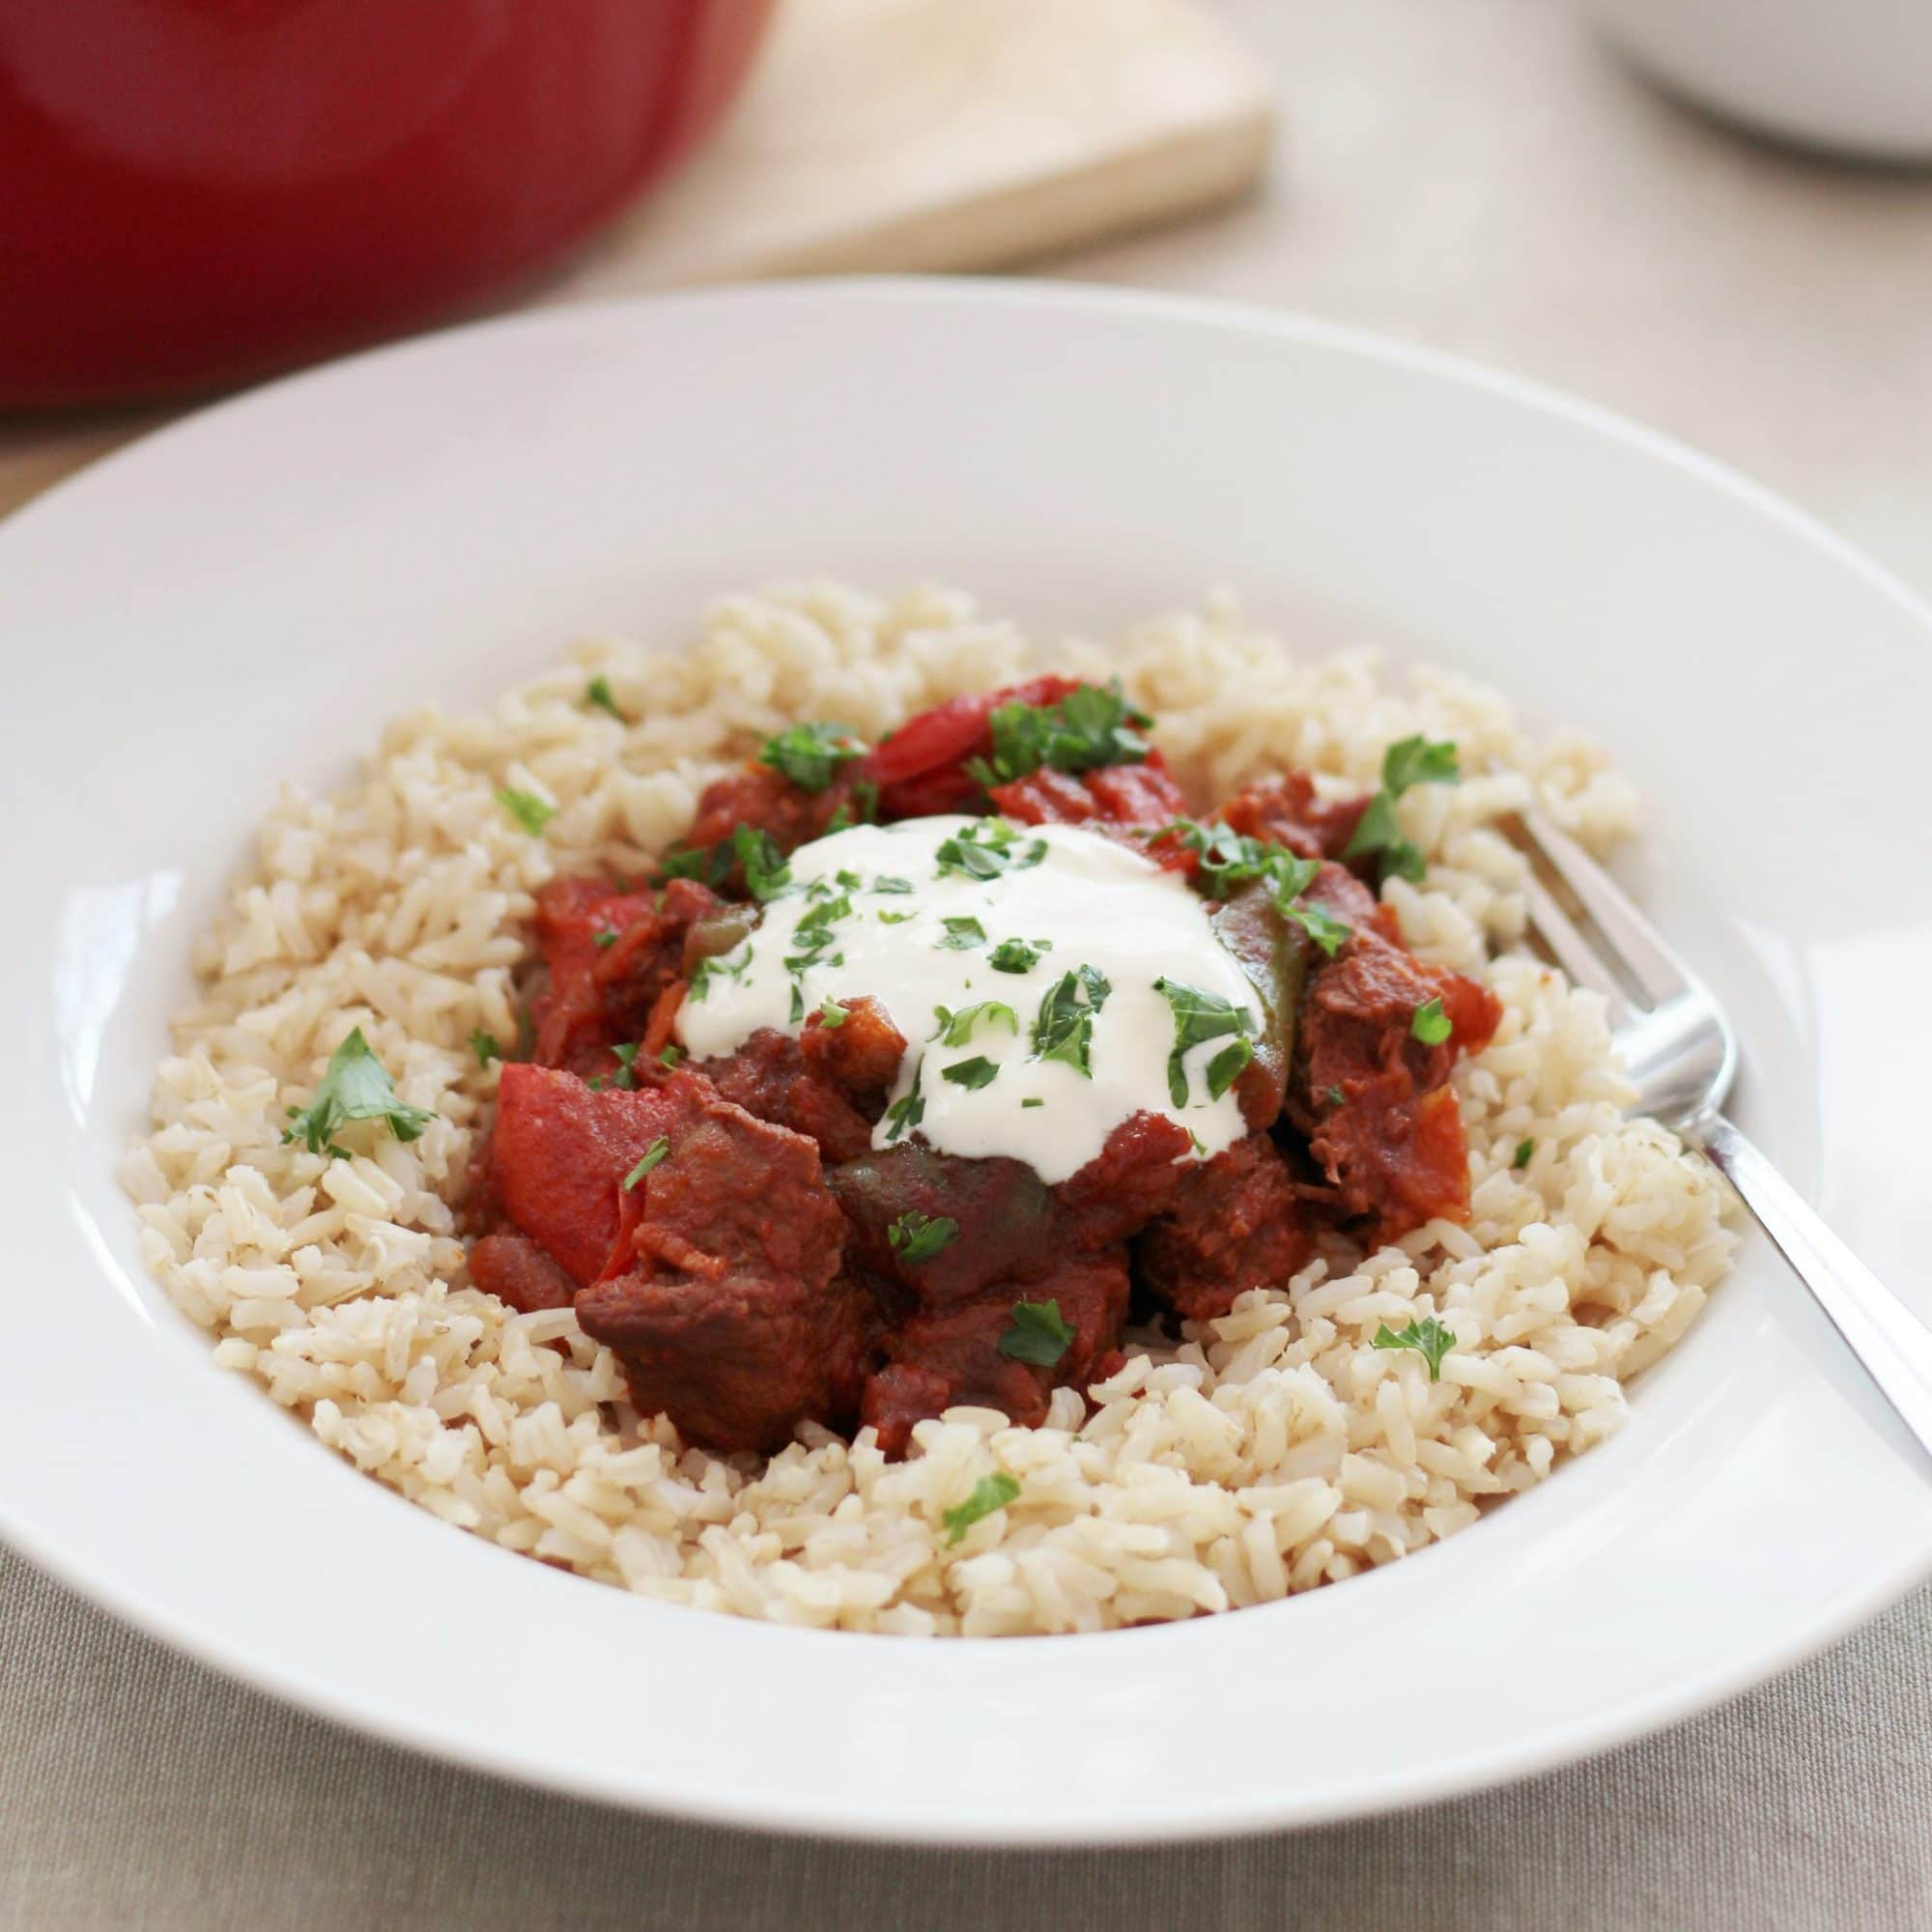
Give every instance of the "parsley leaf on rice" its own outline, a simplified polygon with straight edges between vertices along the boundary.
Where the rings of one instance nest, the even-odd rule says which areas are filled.
[[[346,1158],[346,1151],[334,1144],[334,1134],[349,1122],[384,1119],[398,1141],[414,1142],[438,1115],[400,1102],[390,1077],[369,1046],[359,1027],[353,1030],[335,1051],[307,1109],[289,1109],[291,1125],[282,1132],[283,1145],[301,1141],[311,1152]]]

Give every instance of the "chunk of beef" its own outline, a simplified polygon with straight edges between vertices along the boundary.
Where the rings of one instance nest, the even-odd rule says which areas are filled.
[[[1216,814],[1238,833],[1286,846],[1302,858],[1340,860],[1374,794],[1336,801],[1319,800],[1313,779],[1305,771],[1295,771],[1256,781],[1233,794]]]
[[[1400,926],[1393,909],[1381,903],[1373,890],[1341,863],[1323,862],[1302,896],[1351,927],[1370,925],[1393,943],[1401,944]]]
[[[1254,1134],[1187,1172],[1167,1210],[1152,1222],[1136,1246],[1137,1272],[1153,1293],[1184,1319],[1203,1321],[1227,1314],[1236,1296],[1252,1288],[1281,1288],[1307,1262],[1313,1243],[1307,1213],[1283,1155],[1264,1135]]]
[[[824,789],[811,793],[773,767],[753,762],[713,781],[701,795],[694,823],[680,844],[684,850],[709,850],[730,840],[739,825],[766,834],[783,854],[825,834],[842,810],[849,822],[864,815],[855,806],[856,774],[852,765],[842,766]],[[742,892],[743,872],[734,860],[719,867],[718,883]]]
[[[534,930],[544,968],[529,999],[537,1064],[567,1068],[587,1077],[617,1071],[611,1048],[642,1039],[661,996],[683,976],[687,934],[719,908],[718,896],[693,880],[674,880],[660,894],[622,892],[595,879],[569,878],[554,881],[539,894]]]
[[[1459,1111],[1446,1084],[1459,1055],[1482,1050],[1500,1022],[1500,1005],[1488,989],[1461,975],[1421,961],[1386,934],[1379,921],[1362,920],[1340,954],[1314,974],[1302,1005],[1290,1103],[1291,1119],[1309,1136],[1311,1153],[1337,1188],[1343,1213],[1373,1218],[1372,1239],[1392,1240],[1434,1216],[1465,1220],[1469,1208],[1466,1149]],[[1412,1030],[1417,1010],[1439,999],[1452,1032],[1440,1044],[1418,1041]]]
[[[1463,976],[1420,962],[1403,945],[1395,914],[1338,860],[1369,800],[1321,803],[1307,773],[1294,772],[1250,784],[1229,801],[1220,815],[1236,830],[1324,861],[1304,896],[1351,927],[1351,936],[1331,961],[1293,930],[1287,937],[1300,948],[1300,972],[1278,975],[1297,987],[1287,1033],[1294,1046],[1283,1102],[1287,1120],[1310,1139],[1310,1151],[1336,1189],[1337,1208],[1347,1217],[1368,1217],[1370,1239],[1394,1239],[1435,1215],[1466,1219],[1468,1201],[1466,1149],[1458,1110],[1445,1086],[1458,1057],[1486,1045],[1500,1018],[1500,1008],[1488,990]],[[1265,895],[1265,888],[1248,888],[1214,916],[1224,941],[1254,977],[1263,953],[1265,920],[1243,900]],[[1415,1011],[1437,998],[1453,1026],[1449,1039],[1432,1046],[1413,1038]],[[1272,1054],[1264,1050],[1255,1062],[1273,1069]],[[1262,1125],[1243,1094],[1249,1124]]]
[[[1012,1325],[1011,1300],[976,1299],[949,1309],[912,1318],[893,1335],[893,1362],[867,1379],[862,1400],[861,1421],[877,1429],[881,1448],[889,1458],[904,1455],[914,1423],[957,1406],[998,1409],[1020,1426],[1037,1426],[1046,1415],[1050,1387],[1042,1372],[999,1353],[998,1341]]]
[[[758,1029],[734,1053],[696,1064],[696,1068],[713,1082],[722,1095],[758,1118],[784,1126],[814,1141],[827,1163],[848,1162],[867,1153],[871,1146],[873,1119],[858,1106],[848,1092],[808,1065],[802,1041],[773,1029]]]
[[[877,1122],[895,1082],[908,1043],[882,1004],[868,995],[838,1001],[844,1017],[834,1026],[821,1010],[809,1015],[798,1042],[806,1072],[834,1086],[849,1097],[870,1121]]]
[[[1076,1242],[1089,1247],[1107,1245],[1134,1234],[1168,1204],[1188,1173],[1192,1140],[1185,1128],[1164,1115],[1141,1111],[1112,1129],[1100,1153],[1053,1190]]]
[[[902,1458],[910,1444],[912,1428],[918,1421],[941,1414],[949,1405],[952,1383],[944,1372],[915,1364],[893,1361],[872,1374],[865,1383],[860,1413],[861,1427],[868,1426],[875,1430],[881,1450],[888,1458]],[[1031,1383],[1021,1394],[1023,1403],[1032,1401]]]
[[[958,1406],[995,1407],[1025,1427],[1044,1420],[1051,1391],[1061,1385],[1080,1386],[1091,1378],[1096,1360],[1117,1345],[1127,1308],[1129,1287],[1123,1248],[1070,1257],[1042,1279],[994,1284],[970,1299],[928,1310],[906,1321],[890,1340],[891,1362],[867,1381],[860,1419],[877,1429],[881,1446],[890,1457],[904,1454],[914,1423]],[[1052,1364],[1031,1364],[1001,1350],[1000,1340],[1015,1330],[1014,1307],[1019,1302],[1054,1302],[1061,1321],[1075,1331],[1064,1353]]]
[[[686,1434],[720,1449],[774,1451],[805,1418],[850,1423],[875,1349],[871,1310],[862,1291],[839,1271],[844,1226],[810,1140],[755,1118],[713,1094],[707,1083],[686,1072],[666,1085],[680,1109],[667,1154],[627,1193],[624,1235],[630,1250],[575,1299],[583,1331],[622,1354],[634,1401],[641,1409],[664,1412]]]
[[[653,1277],[639,1272],[614,1276],[581,1293],[575,1304],[583,1328],[620,1353],[632,1402],[642,1414],[665,1413],[687,1438],[717,1450],[772,1453],[787,1444],[802,1421],[811,1420],[849,1430],[858,1411],[867,1362],[873,1351],[869,1313],[860,1292],[838,1283],[816,1292],[794,1278],[763,1276]]]
[[[1455,972],[1424,962],[1369,924],[1359,926],[1338,956],[1316,973],[1304,1002],[1299,1049],[1306,1062],[1307,1086],[1318,1093],[1334,1084],[1347,1092],[1349,1081],[1401,1068],[1420,1092],[1445,1084],[1460,1054],[1480,1051],[1492,1037],[1502,1012],[1490,990]],[[1452,1030],[1441,1042],[1430,1043],[1415,1037],[1413,1018],[1424,1006],[1438,999]]]
[[[579,1284],[535,1239],[514,1230],[500,1229],[481,1236],[473,1245],[468,1257],[471,1281],[477,1288],[496,1295],[517,1311],[526,1314],[570,1306]]]
[[[1466,1139],[1454,1094],[1446,1087],[1418,1094],[1406,1080],[1385,1076],[1357,1084],[1311,1137],[1311,1152],[1338,1185],[1342,1212],[1372,1217],[1367,1238],[1377,1243],[1394,1240],[1436,1216],[1463,1222],[1470,1212]]]
[[[824,1179],[818,1151],[808,1138],[753,1116],[718,1094],[707,1082],[686,1070],[666,1084],[664,1096],[677,1104],[679,1116],[668,1133],[668,1151],[627,1193],[637,1211],[627,1216],[632,1250],[654,1267],[705,1278],[747,1272],[799,1277],[822,1285],[837,1269],[843,1244],[843,1223]]]

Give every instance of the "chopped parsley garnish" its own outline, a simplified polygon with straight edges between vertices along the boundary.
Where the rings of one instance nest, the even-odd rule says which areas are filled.
[[[1007,859],[998,847],[980,843],[971,837],[969,832],[942,842],[936,852],[939,873],[957,872],[982,881],[997,876],[1007,868]]]
[[[540,836],[557,810],[535,793],[506,785],[495,793],[496,801],[507,810],[529,835]]]
[[[942,1068],[942,1077],[949,1082],[972,1090],[980,1089],[990,1084],[997,1076],[1000,1070],[998,1065],[983,1056],[974,1056]]]
[[[1449,1039],[1453,1030],[1453,1024],[1444,1010],[1441,998],[1433,998],[1416,1009],[1412,1016],[1409,1030],[1412,1037],[1425,1045],[1438,1045]]]
[[[1419,883],[1426,871],[1426,863],[1420,849],[1401,836],[1391,796],[1385,791],[1376,792],[1345,848],[1345,857],[1377,856],[1380,877],[1400,876]]]
[[[334,1135],[345,1122],[382,1118],[399,1142],[414,1142],[437,1117],[435,1113],[401,1103],[390,1078],[357,1026],[335,1049],[307,1109],[288,1109],[290,1123],[281,1136],[284,1145],[301,1141],[310,1152],[347,1158],[346,1151],[334,1145]]]
[[[959,834],[942,842],[935,851],[939,877],[953,872],[984,882],[1011,869],[1026,869],[1042,863],[1048,849],[1045,840],[1036,838],[1020,848],[1015,829],[1006,820],[994,817],[964,828]]]
[[[1371,1343],[1376,1350],[1412,1350],[1422,1354],[1428,1362],[1431,1381],[1439,1380],[1440,1364],[1448,1351],[1457,1346],[1456,1334],[1434,1317],[1412,1320],[1400,1331],[1392,1329],[1384,1321]]]
[[[1307,888],[1319,869],[1319,862],[1299,859],[1285,846],[1243,835],[1225,824],[1179,818],[1148,836],[1156,839],[1174,837],[1198,857],[1197,881],[1207,896],[1223,899],[1243,884],[1264,878],[1273,880],[1283,900],[1292,900]]]
[[[668,1043],[662,1050],[659,1056],[660,1063],[666,1069],[673,1069],[685,1059],[684,1050],[675,1043]]]
[[[1223,1096],[1238,1075],[1252,1061],[1254,1053],[1252,1042],[1244,1037],[1232,1042],[1210,1061],[1207,1069],[1207,1082],[1210,1098],[1217,1100]]]
[[[940,950],[972,950],[984,944],[987,935],[980,921],[970,917],[947,917],[943,921],[948,936],[935,943]]]
[[[1512,1169],[1519,1171],[1525,1169],[1529,1164],[1534,1152],[1535,1143],[1534,1138],[1527,1138],[1519,1143],[1512,1159]]]
[[[734,840],[722,839],[710,847],[674,848],[664,856],[662,866],[665,877],[695,879],[715,889],[722,887],[728,877],[736,856]]]
[[[1184,1057],[1195,1045],[1229,1035],[1251,1036],[1256,1026],[1247,1008],[1235,1006],[1221,997],[1182,981],[1164,977],[1155,981],[1155,988],[1167,999],[1175,1018],[1176,1039],[1168,1061],[1168,1082],[1171,1100],[1177,1108],[1186,1105],[1189,1089]],[[1217,1056],[1209,1070],[1208,1083],[1213,1096],[1218,1099],[1252,1056],[1252,1041],[1242,1038],[1250,1051],[1224,1072],[1219,1089],[1214,1089],[1214,1069],[1229,1060],[1229,1049]]]
[[[1153,721],[1127,703],[1117,680],[1106,686],[1082,684],[1059,702],[1041,707],[1013,702],[996,707],[987,720],[994,753],[991,760],[975,759],[969,766],[970,775],[988,787],[1024,778],[1043,766],[1071,775],[1110,765],[1144,762],[1151,749],[1143,732]]]
[[[1346,1096],[1342,1088],[1338,1085],[1331,1085],[1325,1091],[1324,1097],[1329,1105],[1338,1107],[1344,1104]]]
[[[791,884],[791,873],[784,858],[768,833],[741,823],[732,831],[731,839],[733,852],[744,872],[747,888],[753,898],[762,904],[782,893]]]
[[[1014,938],[1002,941],[988,955],[988,962],[994,970],[1013,974],[1022,974],[1030,970],[1052,945],[1050,939],[1030,942]]]
[[[1015,1478],[1002,1472],[981,1478],[964,1502],[942,1513],[948,1532],[948,1547],[956,1546],[976,1522],[1004,1508],[1021,1493],[1021,1485]]]
[[[1458,783],[1461,778],[1456,745],[1450,741],[1430,742],[1419,733],[1388,746],[1383,760],[1383,787],[1397,797],[1416,782]]]
[[[848,868],[841,868],[835,875],[836,883],[846,892],[856,892],[862,890],[864,881],[858,873]]]
[[[922,1122],[925,1105],[919,1090],[923,1063],[915,1070],[913,1087],[905,1095],[892,1103],[884,1115],[888,1142],[895,1142]]]
[[[617,942],[618,934],[614,929],[606,928],[598,931],[593,935],[593,943],[599,951],[607,950]]]
[[[713,980],[719,979],[740,980],[750,964],[752,957],[751,946],[747,941],[743,946],[742,955],[734,960],[728,955],[711,955],[700,960],[690,976],[687,997],[691,1002],[701,1002],[707,997]]]
[[[795,724],[766,742],[756,761],[780,772],[804,790],[814,794],[826,790],[841,766],[863,755],[866,748],[847,725],[836,723],[820,722]]]
[[[889,1243],[900,1260],[910,1264],[917,1264],[930,1259],[944,1249],[957,1235],[958,1223],[951,1217],[930,1218],[916,1210],[907,1210],[889,1224],[887,1232]]]
[[[805,1017],[805,1007],[802,987],[795,980],[790,988],[788,1018],[788,1023],[795,1025],[802,1024]]]
[[[832,1028],[843,1027],[849,1015],[847,1009],[839,1005],[835,999],[828,995],[822,1002],[819,1010],[820,1024]]]
[[[486,1066],[494,1061],[500,1061],[503,1057],[502,1050],[492,1037],[480,1029],[475,1029],[469,1037],[479,1065]]]
[[[881,908],[875,916],[880,923],[893,924],[907,923],[916,918],[918,914],[911,912],[894,913]]]
[[[1224,898],[1241,886],[1262,879],[1273,884],[1277,909],[1285,916],[1295,921],[1326,956],[1333,957],[1352,930],[1344,921],[1301,898],[1320,871],[1320,861],[1299,858],[1286,847],[1240,834],[1224,824],[1177,819],[1161,829],[1153,838],[1176,837],[1198,857],[1197,881],[1208,897]]]
[[[799,918],[797,931],[823,930],[854,914],[849,895],[843,892],[831,895],[829,892],[817,896],[817,902]],[[813,881],[814,887],[822,886],[822,882]]]
[[[625,1191],[633,1190],[669,1152],[668,1138],[660,1134],[651,1144],[643,1155],[624,1179],[622,1185]]]
[[[1456,746],[1450,741],[1430,741],[1418,733],[1389,745],[1384,753],[1381,787],[1374,795],[1344,850],[1345,859],[1375,855],[1382,881],[1393,875],[1419,882],[1426,873],[1426,862],[1419,848],[1402,837],[1395,810],[1395,801],[1413,784],[1420,782],[1457,783],[1461,780]]]
[[[619,1072],[610,1080],[610,1084],[617,1089],[629,1090],[635,1087],[633,1065],[639,1048],[638,1043],[623,1043],[612,1046],[611,1052],[619,1064]]]
[[[783,963],[787,971],[795,975],[811,965],[837,963],[837,958],[828,961],[823,957],[837,940],[832,927],[854,914],[848,895],[840,894],[815,904],[799,919],[792,934],[794,952],[785,956]]]
[[[1063,1319],[1057,1300],[1050,1298],[1040,1302],[1018,1301],[1013,1305],[1011,1325],[1000,1335],[997,1345],[1000,1354],[1040,1367],[1054,1367],[1076,1338],[1076,1330]]]
[[[850,803],[840,803],[825,828],[823,836],[830,836],[851,828],[856,823],[869,823],[875,821],[879,800],[879,788],[876,782],[867,778],[854,782]],[[852,806],[857,806],[857,818],[853,814]]]
[[[624,715],[617,705],[608,677],[602,673],[590,678],[585,690],[584,699],[586,703],[603,709],[621,723],[626,723]]]
[[[954,1011],[942,1008],[934,1009],[941,1025],[934,1037],[939,1044],[957,1046],[968,1043],[976,1027],[982,1023],[988,1026],[1005,1025],[1009,1032],[1017,1033],[1017,1015],[1011,1007],[997,1001],[982,1001]]]
[[[1350,925],[1321,907],[1304,900],[1298,900],[1283,909],[1288,917],[1295,921],[1327,957],[1333,958],[1353,931]]]
[[[1023,1097],[1020,1103],[1022,1108],[1027,1109],[1038,1108],[1045,1104],[1041,1096],[1034,1095]]]
[[[872,881],[872,890],[879,894],[905,895],[913,893],[915,889],[911,881],[898,875],[881,874]]]
[[[1064,975],[1042,999],[1031,1034],[1032,1058],[1040,1061],[1060,1061],[1085,1077],[1092,1078],[1090,1059],[1094,1020],[1112,989],[1104,975],[1090,965],[1084,965]]]

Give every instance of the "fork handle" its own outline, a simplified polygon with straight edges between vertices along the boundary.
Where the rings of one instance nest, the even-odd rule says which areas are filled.
[[[1762,1151],[1721,1115],[1702,1116],[1684,1130],[1731,1182],[1924,1451],[1932,1459],[1932,1332],[1853,1253],[1776,1169]]]

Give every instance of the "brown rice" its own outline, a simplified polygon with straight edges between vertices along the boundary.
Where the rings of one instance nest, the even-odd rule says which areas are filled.
[[[1448,1535],[1623,1423],[1628,1379],[1684,1333],[1731,1253],[1720,1186],[1654,1122],[1629,1119],[1602,1006],[1521,951],[1520,861],[1489,822],[1529,791],[1597,849],[1634,829],[1632,793],[1578,739],[1526,737],[1499,697],[1439,672],[1388,680],[1367,652],[1296,662],[1248,627],[1230,599],[1063,659],[1121,668],[1189,789],[1218,796],[1258,771],[1299,764],[1353,788],[1373,785],[1383,746],[1416,729],[1458,740],[1469,780],[1406,794],[1403,826],[1432,859],[1425,886],[1388,889],[1414,950],[1489,980],[1505,1007],[1496,1040],[1456,1076],[1472,1155],[1474,1214],[1467,1228],[1436,1222],[1367,1257],[1332,1241],[1305,1271],[1174,1343],[1146,1336],[1093,1404],[1062,1390],[1040,1429],[968,1409],[922,1425],[903,1463],[815,1430],[765,1464],[684,1448],[667,1423],[632,1412],[615,1361],[561,1311],[523,1317],[469,1285],[449,1204],[492,1102],[497,1067],[478,1065],[470,1032],[515,1037],[515,983],[535,891],[557,870],[636,867],[678,837],[706,780],[791,719],[835,716],[874,736],[921,706],[1013,677],[1033,653],[960,593],[928,587],[887,601],[818,583],[719,601],[688,651],[588,643],[567,664],[467,718],[424,710],[392,724],[358,785],[334,799],[285,797],[261,829],[257,863],[194,955],[199,986],[155,1086],[152,1131],[121,1163],[153,1268],[228,1365],[251,1374],[335,1450],[454,1525],[647,1595],[784,1622],[902,1633],[988,1634],[1091,1629],[1254,1604],[1348,1577]],[[440,1116],[420,1139],[332,1162],[280,1142],[288,1108],[306,1102],[331,1050],[358,1024],[409,1101]],[[1459,1337],[1435,1383],[1418,1354],[1371,1349],[1377,1328],[1433,1313]],[[1020,1480],[1020,1497],[949,1548],[942,1514],[996,1469]],[[531,837],[493,799],[508,783],[557,807],[543,837]],[[583,701],[587,676],[604,673],[631,725]]]

